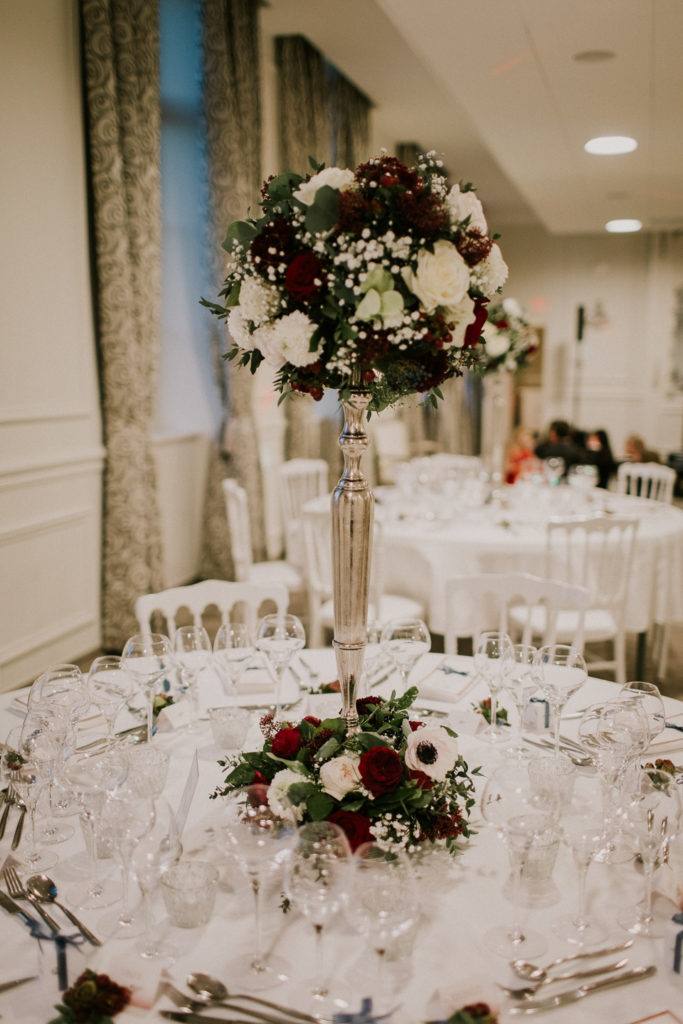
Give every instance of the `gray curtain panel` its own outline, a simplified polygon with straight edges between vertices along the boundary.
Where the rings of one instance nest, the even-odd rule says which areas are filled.
[[[332,99],[335,128],[335,165],[353,169],[373,155],[369,152],[370,118],[371,102],[354,84],[337,72],[332,79],[333,94]]]
[[[258,0],[204,0],[202,7],[203,57],[204,64],[203,87],[210,203],[211,247],[215,255],[214,272],[215,291],[219,292],[225,273],[226,252],[221,248],[229,223],[256,211],[262,177],[261,162],[261,114]],[[212,319],[212,337],[217,385],[220,389],[224,411],[224,425],[220,441],[214,448],[210,464],[204,512],[204,530],[201,569],[204,578],[235,578],[229,547],[226,512],[221,482],[226,476],[235,477],[247,492],[251,514],[252,542],[256,559],[262,559],[265,548],[262,484],[252,407],[252,378],[247,368],[239,368],[220,357],[226,348],[225,325]]]
[[[160,322],[161,278],[159,39],[157,4],[138,0],[83,0],[81,8],[88,152],[94,238],[95,294],[104,439],[106,450],[103,515],[102,617],[103,646],[111,650],[120,649],[129,635],[137,631],[134,606],[137,596],[161,587],[161,555],[155,472],[149,437],[156,393]]]

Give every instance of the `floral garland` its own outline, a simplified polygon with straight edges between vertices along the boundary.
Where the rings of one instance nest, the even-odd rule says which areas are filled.
[[[488,307],[488,319],[484,329],[484,338],[487,366],[490,371],[501,368],[508,372],[514,372],[526,364],[538,349],[538,338],[535,331],[524,317],[519,303],[513,298],[506,298]]]
[[[276,722],[270,714],[260,722],[265,741],[261,750],[241,753],[218,763],[228,771],[224,783],[211,796],[224,795],[241,786],[260,784],[268,786],[268,803],[277,815],[285,815],[285,800],[294,806],[297,821],[331,820],[342,828],[354,850],[364,842],[374,842],[389,853],[400,850],[415,851],[422,843],[441,840],[452,854],[459,849],[458,840],[470,836],[467,818],[474,803],[474,784],[467,765],[458,751],[457,736],[449,727],[410,720],[408,710],[419,692],[413,686],[402,698],[393,694],[389,701],[373,696],[356,700],[361,731],[349,736],[346,721],[340,717],[320,719],[310,714],[297,723]]]
[[[231,224],[223,245],[229,254],[227,275],[219,303],[201,300],[215,315],[226,319],[232,344],[225,356],[255,371],[264,359],[276,371],[275,386],[279,392],[303,391],[320,400],[326,388],[338,389],[343,397],[354,384],[371,391],[370,411],[378,411],[410,393],[426,393],[435,405],[440,383],[470,367],[484,372],[486,364],[480,339],[488,302],[502,287],[509,273],[494,235],[490,237],[482,207],[471,184],[448,185],[441,161],[427,153],[412,169],[385,153],[360,165],[355,171],[311,163],[315,173],[306,177],[287,171],[263,183],[260,216]]]

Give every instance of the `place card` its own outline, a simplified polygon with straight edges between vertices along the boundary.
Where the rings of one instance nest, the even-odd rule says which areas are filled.
[[[197,786],[199,778],[199,772],[198,751],[195,749],[190,768],[181,799],[176,814],[176,822],[179,834],[181,836],[186,823],[190,808]]]
[[[156,728],[159,733],[169,733],[188,726],[192,719],[192,712],[189,700],[182,700],[178,702],[167,706],[160,711],[156,718]]]

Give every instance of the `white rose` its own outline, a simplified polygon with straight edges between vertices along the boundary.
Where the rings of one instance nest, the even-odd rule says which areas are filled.
[[[522,310],[518,301],[513,298],[505,298],[502,302],[503,309],[508,316],[512,317],[521,318],[522,316]]]
[[[317,351],[309,351],[310,340],[316,328],[315,324],[302,311],[294,311],[272,324],[273,340],[273,345],[283,356],[285,360],[296,366],[306,366],[316,361],[319,357]]]
[[[416,272],[404,268],[403,275],[407,287],[416,295],[426,312],[433,312],[439,307],[456,308],[468,291],[470,282],[469,271],[466,263],[453,244],[445,240],[439,240],[435,244],[433,253],[425,249],[419,251]]]
[[[273,369],[278,370],[283,366],[286,361],[279,341],[274,331],[274,325],[271,324],[260,327],[254,331],[251,338],[254,347],[258,349],[263,355],[265,360]]]
[[[289,789],[292,785],[306,780],[304,776],[291,769],[287,768],[277,773],[273,778],[267,792],[268,803],[274,814],[281,818],[288,818],[292,813],[297,821],[302,821],[305,808],[304,803],[296,805],[290,803],[288,795]]]
[[[346,795],[360,785],[361,779],[358,768],[359,760],[348,755],[342,755],[325,762],[320,769],[320,778],[324,791],[335,799],[340,801]]]
[[[485,329],[485,345],[487,354],[493,358],[499,358],[507,352],[510,345],[510,341],[508,335],[504,332],[490,326]]]
[[[293,194],[296,199],[308,206],[313,204],[318,189],[326,185],[338,190],[348,186],[354,181],[354,173],[350,170],[331,167],[324,169],[312,177],[309,181],[302,184]]]
[[[405,755],[405,762],[408,768],[422,772],[437,781],[443,781],[446,775],[454,766],[458,758],[458,748],[457,741],[442,726],[422,726],[409,735]]]
[[[486,236],[488,228],[481,203],[473,190],[462,192],[457,184],[451,188],[446,200],[452,222],[459,222],[470,216],[469,225],[470,229],[479,231]]]

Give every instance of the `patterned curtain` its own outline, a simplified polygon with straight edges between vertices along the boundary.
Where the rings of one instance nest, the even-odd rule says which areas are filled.
[[[84,81],[96,289],[95,298],[104,440],[106,448],[103,506],[102,627],[104,648],[118,651],[137,628],[133,607],[137,596],[161,587],[161,555],[155,472],[149,436],[156,394],[160,323],[161,281],[159,38],[157,5],[146,0],[81,0]]]
[[[261,115],[258,0],[205,0],[202,6],[204,70],[203,88],[209,181],[210,222],[213,233],[210,243],[215,254],[214,276],[217,294],[225,274],[225,251],[221,248],[229,222],[243,218],[257,203],[261,182]],[[227,476],[235,477],[247,491],[252,523],[252,542],[257,559],[262,558],[265,547],[263,515],[263,498],[256,433],[252,410],[252,376],[246,368],[241,369],[222,359],[221,352],[225,350],[225,326],[212,319],[212,339],[216,376],[222,399],[225,418],[221,444],[216,446],[211,459],[205,501],[202,576],[234,579],[234,570],[229,550],[226,511],[221,482]]]
[[[353,169],[372,155],[369,151],[369,121],[371,104],[367,97],[354,85],[336,70],[332,78],[332,101],[335,129],[335,152],[334,159],[335,165]]]

